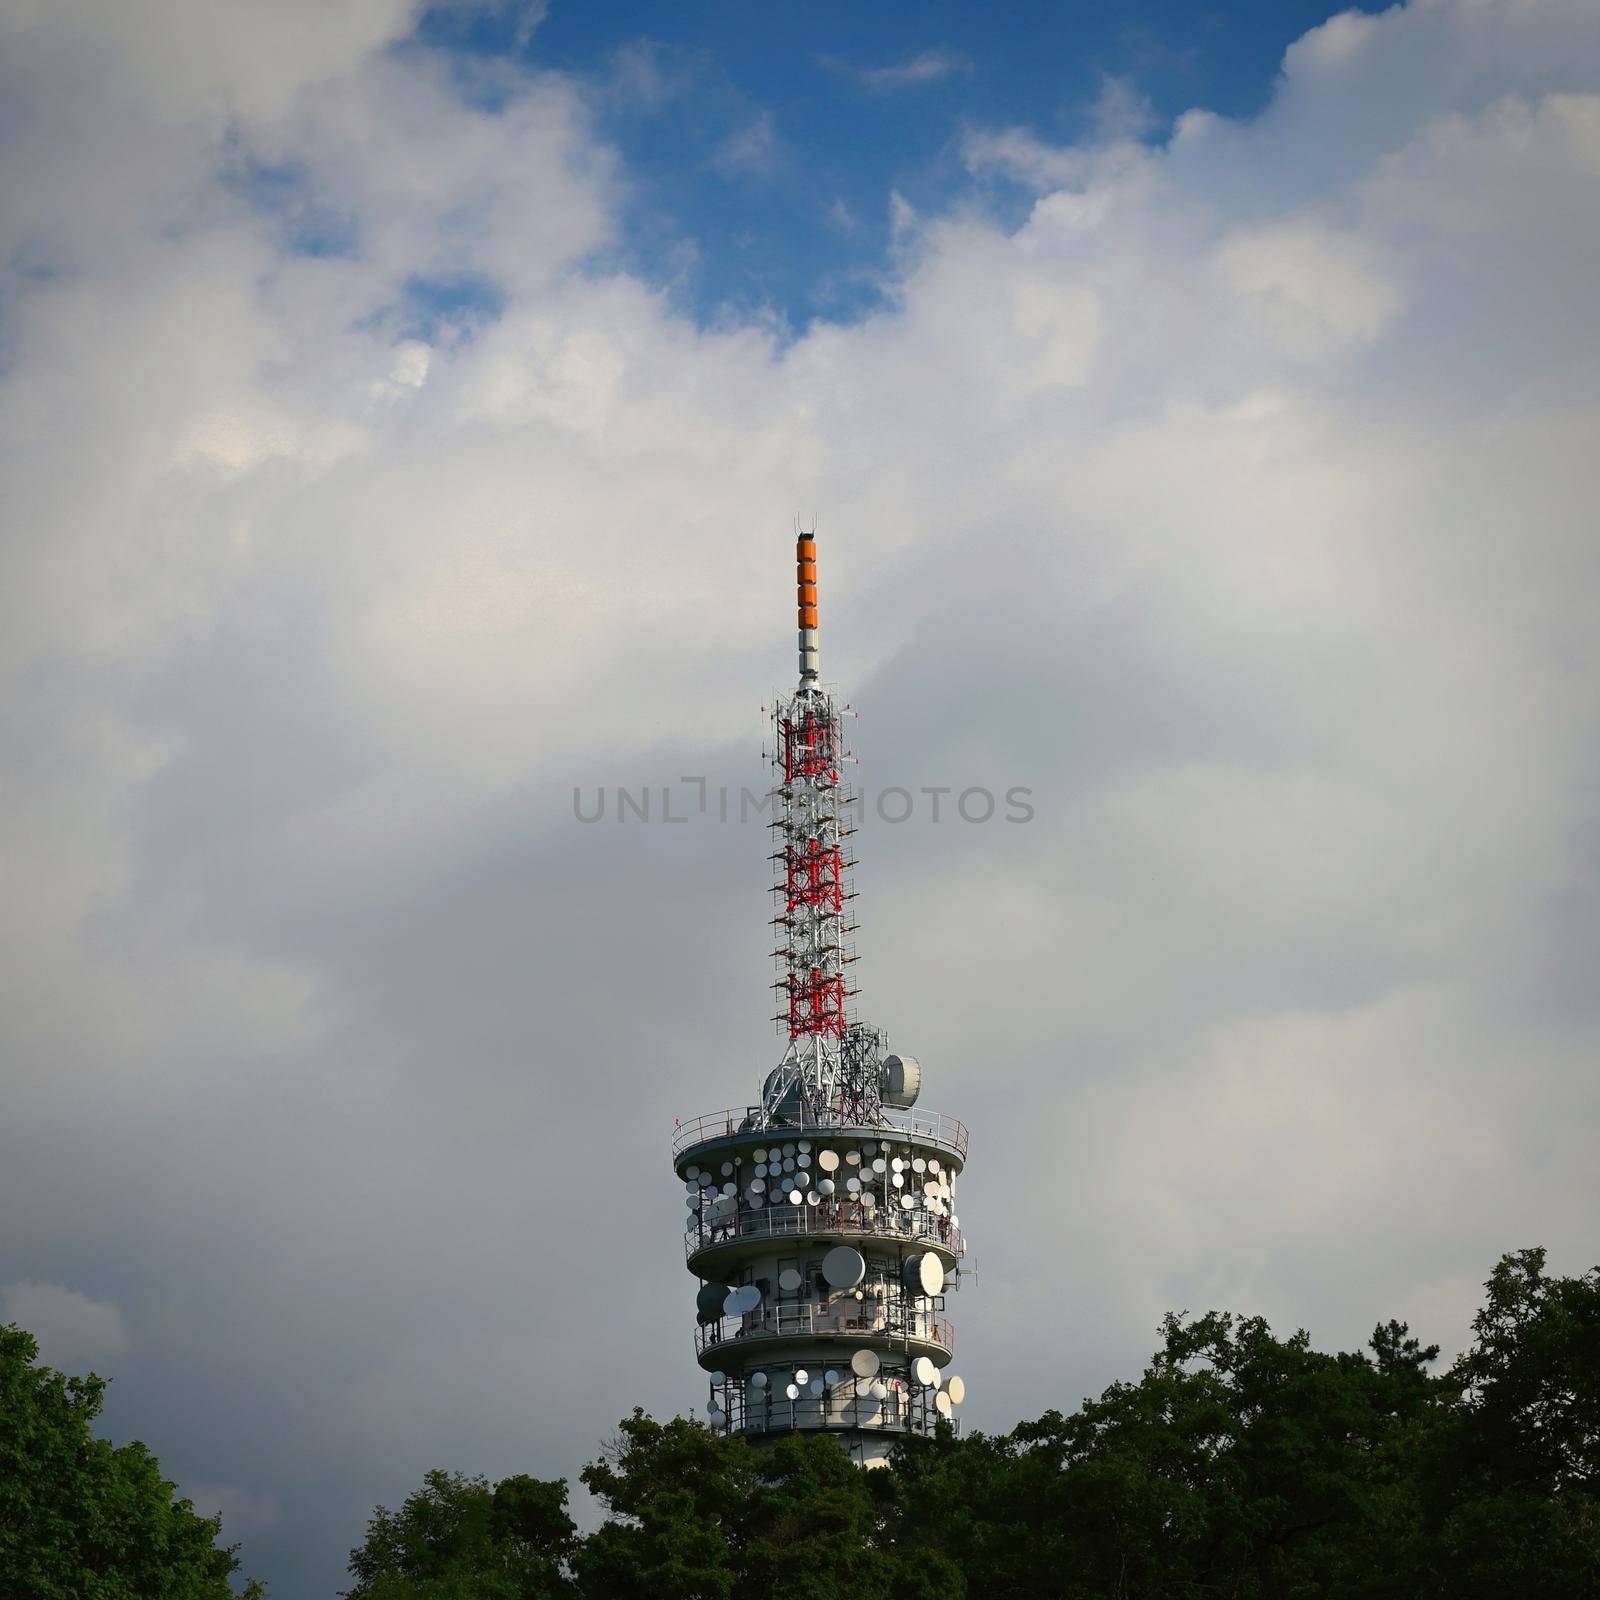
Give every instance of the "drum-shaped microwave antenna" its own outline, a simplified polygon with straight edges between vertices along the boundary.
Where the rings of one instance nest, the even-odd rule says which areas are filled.
[[[884,1104],[897,1109],[910,1109],[917,1100],[921,1085],[921,1071],[919,1062],[912,1056],[890,1055],[883,1060],[880,1070],[880,1096]]]

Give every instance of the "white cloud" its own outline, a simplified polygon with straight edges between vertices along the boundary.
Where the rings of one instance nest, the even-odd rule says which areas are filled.
[[[405,18],[378,7],[259,48],[159,67],[181,27],[93,43],[80,12],[38,7],[12,27],[14,114],[1,143],[7,283],[0,459],[10,490],[1,556],[7,1108],[0,1158],[7,1278],[67,1277],[60,1260],[141,1263],[120,1301],[145,1336],[116,1404],[180,1475],[275,1501],[263,1547],[328,1588],[371,1503],[405,1494],[428,1465],[569,1472],[627,1405],[678,1406],[693,1388],[660,1129],[753,1089],[767,1040],[760,830],[579,828],[570,789],[708,771],[758,785],[756,702],[788,665],[785,537],[795,510],[822,512],[826,661],[866,710],[856,741],[868,782],[1029,784],[1039,815],[1026,827],[864,830],[863,1010],[926,1060],[929,1098],[977,1130],[963,1211],[983,1273],[957,1310],[974,1424],[995,1428],[1131,1370],[1166,1307],[1235,1301],[1348,1342],[1394,1311],[1457,1318],[1498,1249],[1537,1241],[1581,1267],[1593,1140],[1597,653],[1592,341],[1600,31],[1592,6],[1438,1],[1327,29],[1289,53],[1274,102],[1253,122],[1191,114],[1162,149],[1124,139],[1063,151],[1016,130],[971,130],[965,158],[1035,186],[1028,216],[1004,228],[973,202],[891,208],[898,248],[887,310],[782,342],[764,322],[696,327],[650,282],[602,267],[629,181],[559,75],[460,79],[422,51],[387,48]],[[295,245],[305,217],[337,219],[337,249]]]
[[[828,57],[825,63],[847,73],[871,92],[884,93],[931,85],[970,71],[970,63],[964,56],[944,48],[928,48],[913,54],[902,61],[871,68],[854,66]]]
[[[763,111],[729,134],[718,147],[714,155],[714,165],[727,176],[768,177],[775,170],[778,157],[778,140],[771,112]]]
[[[58,1283],[24,1279],[0,1286],[0,1322],[15,1323],[36,1338],[41,1362],[67,1372],[81,1373],[94,1368],[104,1373],[106,1363],[127,1352],[130,1342],[117,1305],[94,1299]]]

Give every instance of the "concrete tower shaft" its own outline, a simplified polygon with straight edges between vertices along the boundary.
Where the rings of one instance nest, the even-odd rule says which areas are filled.
[[[800,676],[796,689],[774,705],[773,820],[779,1009],[775,1018],[787,1048],[765,1078],[759,1101],[678,1125],[673,1142],[674,1166],[687,1191],[686,1263],[699,1281],[695,1349],[710,1386],[706,1414],[713,1427],[758,1439],[798,1429],[827,1430],[865,1465],[882,1460],[893,1438],[931,1434],[965,1397],[962,1379],[945,1376],[955,1345],[944,1296],[956,1286],[966,1246],[955,1210],[955,1187],[967,1161],[968,1130],[957,1120],[915,1109],[922,1073],[915,1058],[886,1054],[884,1033],[854,1018],[846,971],[854,963],[850,838],[854,796],[841,777],[847,757],[840,725],[846,711],[819,678],[817,557],[815,535],[801,534],[796,551]]]

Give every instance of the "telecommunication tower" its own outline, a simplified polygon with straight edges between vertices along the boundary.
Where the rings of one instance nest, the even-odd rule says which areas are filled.
[[[778,1032],[787,1042],[779,1064],[767,1073],[758,1102],[700,1117],[675,1128],[672,1157],[687,1194],[686,1259],[698,1281],[696,1353],[710,1383],[706,1414],[713,1428],[758,1439],[797,1430],[827,1431],[865,1466],[883,1463],[891,1440],[931,1434],[964,1400],[964,1381],[946,1373],[955,1346],[944,1297],[958,1279],[965,1246],[955,1209],[955,1187],[967,1158],[968,1130],[954,1118],[916,1109],[922,1073],[915,1057],[887,1053],[885,1033],[854,1016],[851,854],[857,796],[845,780],[844,707],[819,678],[816,537],[803,533],[797,540],[799,683],[773,707],[772,855]]]

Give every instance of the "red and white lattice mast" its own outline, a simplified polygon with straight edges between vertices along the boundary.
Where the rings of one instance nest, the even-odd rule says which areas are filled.
[[[814,533],[797,537],[799,681],[795,691],[774,706],[772,759],[775,774],[772,858],[779,880],[772,886],[778,913],[772,920],[782,939],[773,956],[783,970],[773,987],[781,1003],[774,1020],[790,1042],[785,1057],[769,1081],[767,1099],[770,1110],[787,1101],[814,1112],[854,1110],[876,1078],[877,1038],[855,1024],[849,1002],[856,992],[846,974],[856,957],[847,937],[856,930],[846,911],[853,897],[847,841],[853,832],[854,791],[844,780],[843,708],[821,683],[819,672],[816,543]]]

